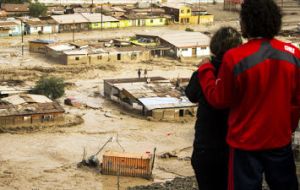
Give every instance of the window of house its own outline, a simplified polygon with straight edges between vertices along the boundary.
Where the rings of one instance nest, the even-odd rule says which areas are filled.
[[[185,110],[181,109],[179,111],[179,116],[182,117],[184,116],[184,111]]]
[[[98,60],[102,60],[102,55],[98,56],[97,57]]]
[[[23,119],[25,121],[31,120],[31,116],[24,116]]]
[[[190,13],[190,9],[187,9],[187,13]]]
[[[42,121],[52,121],[54,119],[53,115],[43,115],[42,117]]]
[[[186,49],[182,49],[182,51],[188,51],[188,49],[184,48]]]
[[[75,60],[79,60],[79,57],[75,57]]]
[[[181,10],[182,15],[184,12],[184,10]]]
[[[201,50],[206,50],[206,47],[201,47]]]
[[[189,18],[186,19],[187,23],[189,23]]]
[[[117,54],[117,60],[121,60],[121,54]]]
[[[153,20],[151,18],[150,23],[153,23]]]

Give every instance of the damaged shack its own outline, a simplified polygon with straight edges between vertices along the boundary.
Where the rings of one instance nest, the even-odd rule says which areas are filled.
[[[64,120],[64,110],[58,103],[53,101],[46,97],[41,95],[26,94],[14,95],[4,98],[0,100],[0,126],[18,125],[33,124],[38,123],[51,122],[60,121]]]
[[[101,173],[107,175],[115,175],[128,176],[135,177],[150,178],[152,174],[153,165],[154,163],[154,159],[153,155],[149,153],[141,154],[125,153],[109,151],[106,151],[103,155],[103,159],[102,164]]]
[[[194,116],[196,112],[197,106],[196,104],[190,102],[181,90],[177,89],[176,86],[167,79],[160,77],[150,77],[148,78],[136,78],[114,79],[104,80],[104,93],[105,97],[124,106],[125,108],[145,116],[151,117],[155,120],[179,120],[183,118]]]

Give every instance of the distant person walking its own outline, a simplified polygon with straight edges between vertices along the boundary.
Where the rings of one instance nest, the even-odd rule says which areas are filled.
[[[140,68],[137,70],[138,78],[141,78],[141,69]]]
[[[300,98],[300,50],[292,45],[273,38],[280,32],[282,15],[279,8],[273,0],[244,0],[241,6],[240,18],[243,37],[248,38],[248,42],[241,46],[230,50],[225,54],[217,77],[215,77],[215,67],[206,59],[198,69],[201,86],[208,102],[218,108],[229,108],[227,143],[230,145],[228,190],[262,190],[263,173],[271,190],[298,190],[298,184],[293,154],[291,147],[291,136],[296,127],[299,120]]]
[[[219,110],[212,107],[206,100],[199,83],[198,73],[197,71],[193,73],[185,92],[191,102],[198,103],[197,118],[195,126],[195,136],[193,145],[192,164],[195,173],[199,188],[199,190],[227,190],[228,170],[228,164],[229,150],[226,142],[228,110]],[[233,27],[223,27],[216,32],[213,36],[210,43],[210,49],[213,54],[212,59],[212,63],[217,73],[219,69],[224,53],[231,48],[238,46],[242,43],[241,35]]]
[[[147,71],[148,73],[147,69],[144,69],[144,78],[147,78]]]

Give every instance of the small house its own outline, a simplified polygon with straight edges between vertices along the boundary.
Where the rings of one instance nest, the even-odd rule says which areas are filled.
[[[123,176],[140,177],[145,178],[147,179],[151,177],[154,163],[154,155],[147,153],[142,154],[132,153],[117,152],[111,151],[106,151],[103,155],[103,157],[101,167],[101,173],[107,175],[119,175]]]
[[[22,33],[22,28],[25,26],[22,26],[20,21],[18,20],[10,20],[8,21],[0,21],[0,37],[15,36],[21,35]]]
[[[101,29],[114,28],[118,28],[119,24],[119,20],[113,17],[104,15],[100,13],[82,13],[82,16],[86,18],[88,20],[89,24],[89,29],[93,30],[96,29]]]
[[[168,2],[170,3],[163,4],[162,8],[164,8],[167,15],[168,13],[171,17],[171,21],[175,23],[186,24],[212,24],[214,21],[214,16],[210,14],[207,13],[207,10],[200,6],[187,3],[174,3]]]
[[[46,52],[46,46],[52,44],[56,42],[52,40],[51,40],[35,39],[37,40],[33,40],[29,41],[29,50],[30,52],[39,53],[45,54]]]
[[[5,11],[6,12],[8,16],[19,16],[28,15],[29,13],[29,3],[18,4],[8,3],[1,3],[1,9]]]
[[[57,32],[66,32],[75,31],[79,32],[80,31],[84,31],[89,29],[89,21],[81,14],[77,13],[75,14],[57,15],[53,15],[52,18],[54,20],[58,23],[59,27],[59,31]]]
[[[203,56],[207,56],[210,55],[210,51],[209,46],[210,38],[206,35],[200,32],[192,32],[182,31],[168,30],[170,31],[160,32],[148,32],[136,34],[137,38],[142,38],[151,40],[156,42],[159,41],[158,45],[164,49],[164,50],[163,54],[166,55],[182,59],[194,58]],[[169,49],[165,49],[165,47],[170,47]]]
[[[146,77],[142,78],[132,78],[112,79],[104,80],[104,93],[105,97],[113,101],[118,103],[125,108],[135,113],[145,115],[143,116],[151,117],[156,120],[180,120],[187,117],[195,116],[197,105],[189,101],[182,91],[178,90],[175,85],[168,80],[162,77]]]
[[[22,94],[20,95],[14,95],[1,99],[0,104],[0,125],[2,126],[21,125],[41,123],[46,123],[58,121],[64,121],[64,109],[57,103],[42,95],[26,94]]]

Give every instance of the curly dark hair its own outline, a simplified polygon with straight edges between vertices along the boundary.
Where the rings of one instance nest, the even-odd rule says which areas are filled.
[[[241,6],[240,16],[241,22],[242,35],[246,38],[257,37],[262,37],[270,39],[277,35],[281,29],[282,19],[281,21],[282,16],[281,11],[277,4],[272,0],[244,0]]]
[[[241,44],[242,44],[242,39],[241,35],[237,30],[232,27],[221,27],[212,37],[210,43],[210,47],[211,53],[212,53],[218,58],[222,59],[222,58],[226,51],[227,51],[232,48],[236,47]]]

